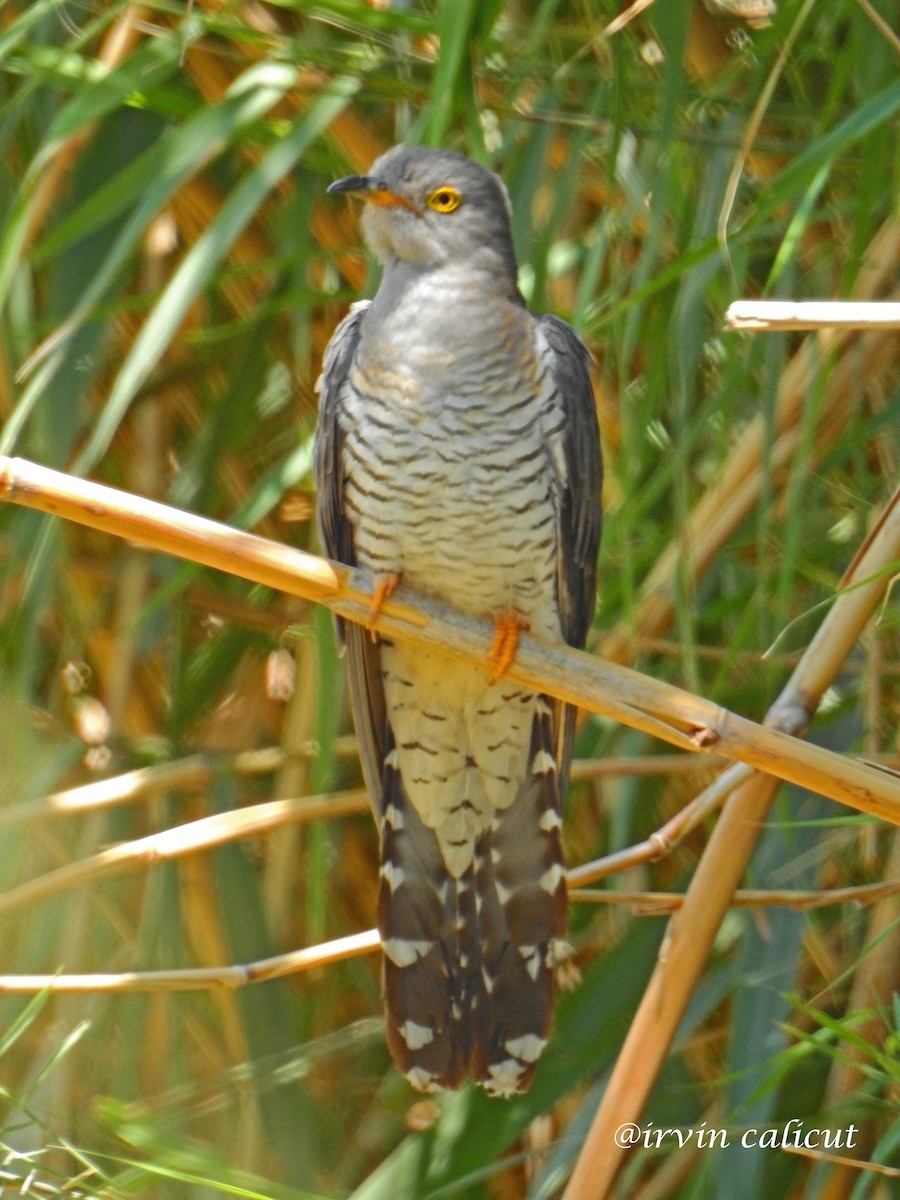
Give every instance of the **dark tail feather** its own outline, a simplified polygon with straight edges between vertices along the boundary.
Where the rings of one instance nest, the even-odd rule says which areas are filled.
[[[455,946],[457,886],[448,873],[434,832],[426,827],[408,799],[390,752],[385,760],[381,839],[381,876],[378,900],[378,925],[384,952],[384,985],[388,1045],[397,1067],[419,1091],[458,1087],[467,1073],[468,1053],[464,1015],[468,1006],[461,1003],[466,991]]]
[[[435,833],[425,826],[408,799],[390,751],[385,758],[381,818],[382,863],[378,905],[378,923],[384,950],[384,984],[389,1048],[398,1067],[417,1089],[457,1088],[469,1073],[491,1094],[507,1096],[527,1089],[552,1021],[554,947],[566,932],[566,897],[559,826],[559,798],[550,709],[542,700],[533,727],[528,775],[511,807],[496,813],[491,828],[478,840],[472,868],[456,881],[447,871]]]
[[[527,1090],[552,1024],[555,955],[566,934],[567,904],[560,832],[560,803],[549,706],[542,701],[533,726],[529,773],[511,807],[497,813],[477,858],[476,889],[483,906],[479,915],[485,1006],[472,1065],[474,1076],[490,1094],[506,1096]]]

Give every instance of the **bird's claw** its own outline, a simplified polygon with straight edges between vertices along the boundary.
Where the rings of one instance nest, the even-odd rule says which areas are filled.
[[[375,627],[385,602],[393,593],[399,585],[401,576],[398,572],[385,575],[381,575],[376,578],[369,615],[368,628],[374,642],[376,638]]]
[[[514,611],[506,611],[496,616],[494,637],[488,656],[488,663],[491,669],[489,683],[494,684],[505,675],[515,658],[521,631],[529,629],[526,622]]]

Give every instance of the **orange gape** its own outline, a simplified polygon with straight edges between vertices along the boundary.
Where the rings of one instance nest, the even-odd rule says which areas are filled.
[[[367,203],[382,207],[401,207],[418,214],[419,210],[416,206],[406,199],[386,189],[380,189],[367,192],[365,198]]]

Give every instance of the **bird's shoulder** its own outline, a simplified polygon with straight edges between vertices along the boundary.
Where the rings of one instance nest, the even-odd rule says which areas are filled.
[[[553,314],[533,314],[538,337],[543,340],[555,367],[560,373],[569,377],[580,387],[590,383],[591,354],[574,328],[561,318]]]
[[[357,347],[364,318],[371,305],[371,300],[365,299],[353,303],[345,317],[339,322],[326,346],[321,373],[315,385],[323,403],[347,375]]]
[[[355,561],[352,540],[352,530],[344,512],[342,458],[344,439],[341,417],[342,395],[359,342],[361,326],[371,302],[365,300],[354,304],[334,332],[325,350],[322,371],[316,383],[319,405],[314,455],[314,471],[317,489],[317,511],[319,531],[322,544],[329,556],[352,566]]]

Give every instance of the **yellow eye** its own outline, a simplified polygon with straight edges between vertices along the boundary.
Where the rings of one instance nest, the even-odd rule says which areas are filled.
[[[429,207],[438,213],[448,213],[454,211],[462,203],[462,198],[458,190],[448,185],[444,185],[434,191],[427,197],[426,202]]]

